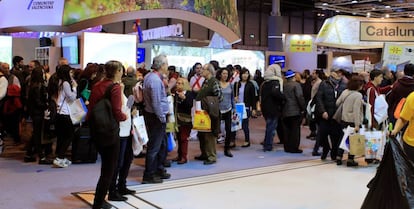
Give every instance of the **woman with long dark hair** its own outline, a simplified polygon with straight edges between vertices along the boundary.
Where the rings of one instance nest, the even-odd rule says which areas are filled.
[[[43,125],[44,113],[47,107],[47,93],[44,78],[43,71],[41,67],[36,67],[31,73],[29,89],[28,90],[28,113],[32,119],[33,129],[33,133],[29,143],[27,147],[26,154],[24,158],[24,161],[28,162],[36,160],[35,155],[36,153],[39,157],[39,164],[52,164],[52,160],[46,157],[52,152],[52,145],[50,142],[42,147],[42,129]]]
[[[90,98],[89,110],[88,118],[90,118],[90,113],[98,102],[100,100],[104,98],[107,90],[110,91],[110,100],[114,119],[118,122],[127,120],[127,116],[122,111],[122,102],[121,98],[122,90],[120,85],[121,81],[123,66],[119,61],[109,61],[104,65],[105,77],[100,81],[99,81],[93,86]],[[101,157],[101,173],[97,184],[93,206],[92,209],[99,209],[107,205],[104,200],[106,195],[108,192],[112,178],[117,168],[117,162],[119,158],[120,146],[119,124],[118,124],[117,134],[104,134],[114,137],[110,139],[104,139],[113,143],[104,145],[98,142],[103,137],[93,134],[92,137],[97,137],[94,140],[98,151]],[[113,194],[110,193],[108,199],[115,201],[126,200],[126,198],[115,193]],[[90,125],[91,131],[97,128],[95,124],[90,120]],[[107,131],[113,131],[112,129]]]
[[[231,132],[231,123],[232,111],[234,107],[234,99],[233,88],[230,82],[228,81],[230,80],[229,71],[225,68],[223,68],[218,71],[217,72],[216,77],[219,81],[221,90],[223,95],[223,99],[219,104],[221,116],[221,120],[223,120],[225,125],[225,140],[224,155],[228,157],[233,157],[233,155],[230,150],[230,145],[231,139],[235,137],[235,132]]]
[[[242,68],[240,72],[240,81],[236,82],[234,86],[234,91],[235,101],[238,102],[244,103],[245,105],[247,116],[243,115],[242,126],[243,131],[245,136],[245,141],[243,145],[240,147],[249,147],[250,145],[249,119],[253,110],[256,110],[257,96],[257,94],[256,89],[254,85],[250,80],[250,73],[248,69],[244,68]]]
[[[56,102],[57,106],[56,125],[55,123],[57,140],[55,155],[56,153],[56,157],[53,162],[54,166],[60,168],[64,168],[70,165],[71,161],[66,158],[65,154],[69,146],[74,138],[74,127],[71,120],[70,116],[69,103],[73,102],[76,99],[77,93],[76,89],[77,85],[76,81],[73,78],[73,69],[68,65],[62,65],[57,72],[57,77],[59,78],[58,91],[57,101]]]

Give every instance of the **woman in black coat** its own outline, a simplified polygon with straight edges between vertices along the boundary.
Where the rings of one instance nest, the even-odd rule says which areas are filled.
[[[52,164],[52,160],[47,158],[47,154],[48,155],[52,153],[52,143],[47,143],[42,146],[42,135],[43,127],[44,113],[47,108],[47,91],[45,85],[43,73],[43,69],[39,67],[34,69],[31,74],[28,95],[28,110],[29,114],[32,119],[33,129],[33,133],[29,143],[27,147],[26,154],[24,158],[24,162],[31,162],[36,161],[35,154],[37,153],[39,157],[39,164]]]
[[[242,68],[240,72],[240,81],[235,83],[234,90],[235,100],[236,104],[237,102],[241,102],[245,104],[245,105],[247,116],[243,116],[242,124],[242,128],[244,132],[245,138],[245,143],[241,146],[244,147],[248,147],[250,146],[249,123],[249,118],[251,115],[252,110],[256,110],[256,104],[258,100],[257,92],[255,87],[254,85],[250,80],[250,74],[248,69],[244,68]]]

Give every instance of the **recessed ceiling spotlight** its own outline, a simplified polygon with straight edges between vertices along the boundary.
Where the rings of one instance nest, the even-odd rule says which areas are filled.
[[[388,5],[384,7],[386,8],[387,9],[391,8],[392,7]]]
[[[365,14],[367,15],[365,16],[370,17],[371,13],[369,12]]]
[[[389,18],[390,16],[391,15],[387,14],[386,13],[385,18]]]
[[[351,13],[354,15],[356,15],[356,12]]]
[[[321,4],[324,6],[327,6],[329,4],[325,2],[326,3]]]
[[[372,7],[372,10],[376,10],[376,8],[374,7]]]
[[[338,10],[335,11],[336,13],[340,13],[340,11]]]
[[[354,3],[352,4],[357,3],[359,2],[356,0],[354,0],[350,3]]]

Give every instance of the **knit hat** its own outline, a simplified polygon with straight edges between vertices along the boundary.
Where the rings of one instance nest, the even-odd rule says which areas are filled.
[[[281,67],[277,64],[273,64],[269,66],[268,67],[264,73],[264,78],[265,80],[269,80],[273,77],[275,76],[281,78]]]
[[[285,78],[287,79],[291,78],[295,76],[295,72],[290,69],[286,72],[285,73]]]

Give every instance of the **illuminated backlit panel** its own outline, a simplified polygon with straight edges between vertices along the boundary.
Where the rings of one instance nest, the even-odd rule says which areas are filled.
[[[60,0],[0,0],[0,28],[13,28],[17,31],[36,30],[42,27],[44,31],[54,31],[54,29],[62,27],[62,16],[64,4],[64,1]]]
[[[105,33],[96,33],[84,32],[83,35],[83,43],[82,47],[83,57],[83,63],[82,61],[83,69],[88,62],[97,63],[101,63],[103,64],[111,60],[116,60],[121,62],[126,69],[129,66],[136,66],[136,36],[134,35],[115,34]]]
[[[217,1],[205,0],[184,0],[180,1],[160,0],[132,1],[125,1],[129,3],[121,3],[124,1],[114,0],[99,1],[93,0],[66,0],[63,17],[63,25],[68,26],[75,30],[80,29],[77,27],[89,27],[95,24],[106,24],[118,21],[132,20],[138,17],[142,19],[147,18],[171,18],[180,19],[196,23],[219,33],[230,43],[234,43],[240,41],[240,32],[237,9],[236,0],[221,0]]]
[[[184,76],[188,76],[187,75],[193,65],[197,62],[204,64],[212,60],[218,61],[220,67],[225,67],[230,64],[235,65],[237,64],[247,68],[253,76],[257,69],[262,71],[265,65],[264,52],[262,51],[249,50],[227,49],[208,48],[200,47],[169,46],[161,45],[153,45],[152,50],[151,56],[152,58],[160,54],[166,54],[167,56],[169,65],[174,65],[179,73]]]
[[[0,62],[5,62],[12,66],[12,37],[10,36],[0,36]]]

